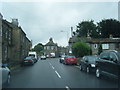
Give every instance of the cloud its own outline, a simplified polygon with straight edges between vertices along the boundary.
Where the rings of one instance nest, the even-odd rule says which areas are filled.
[[[11,21],[11,18],[18,18],[19,20],[20,25],[23,29],[29,38],[33,40],[33,45],[34,45],[40,42],[43,43],[47,43],[50,37],[53,37],[54,41],[58,43],[58,45],[61,45],[66,46],[67,44],[67,34],[70,38],[70,28],[71,26],[75,27],[77,24],[83,20],[91,20],[91,19],[95,20],[95,22],[100,20],[104,18],[117,18],[117,3],[115,2],[108,3],[104,2],[100,3],[96,2],[4,2],[2,5],[2,13],[5,19]],[[65,32],[60,32],[62,30]]]

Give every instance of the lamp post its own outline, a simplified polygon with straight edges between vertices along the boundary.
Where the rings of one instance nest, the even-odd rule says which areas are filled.
[[[59,32],[65,32],[66,34],[67,46],[68,44],[69,35],[68,31],[64,31],[62,30]]]

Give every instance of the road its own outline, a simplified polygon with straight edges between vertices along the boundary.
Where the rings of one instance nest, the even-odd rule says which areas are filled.
[[[82,72],[80,71],[78,66],[70,65],[66,65],[59,63],[59,58],[50,58],[52,59],[40,60],[35,64],[32,66],[26,66],[12,72],[11,82],[9,86],[6,88],[67,88],[69,90],[71,88],[116,88],[118,87],[117,82],[116,80],[111,79],[104,77],[100,79],[96,78],[95,74],[94,73],[88,74],[86,72]]]

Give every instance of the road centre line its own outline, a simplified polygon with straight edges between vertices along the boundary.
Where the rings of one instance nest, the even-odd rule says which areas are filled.
[[[51,66],[53,65],[49,62],[49,63]]]
[[[54,69],[55,69],[53,66],[51,67]]]
[[[60,79],[61,77],[57,71],[55,69],[55,72]]]
[[[67,86],[64,87],[68,90],[69,90],[71,89]]]

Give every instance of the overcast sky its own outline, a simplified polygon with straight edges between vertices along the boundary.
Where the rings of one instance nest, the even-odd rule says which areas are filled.
[[[33,41],[33,45],[35,45],[39,43],[43,43],[43,44],[47,43],[50,37],[52,37],[54,42],[58,44],[60,46],[65,46],[67,45],[67,41],[70,36],[71,33],[70,30],[71,25],[75,31],[76,27],[76,25],[80,22],[84,20],[91,20],[91,19],[97,22],[101,21],[103,19],[107,19],[111,18],[118,19],[118,3],[116,2],[35,2],[3,2],[2,4],[2,8],[1,12],[5,20],[12,22],[11,21],[12,18],[17,18],[19,21],[19,26],[21,26],[25,33],[26,33],[27,37]],[[61,32],[61,30],[63,31],[65,32]]]

